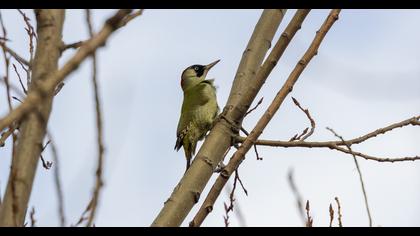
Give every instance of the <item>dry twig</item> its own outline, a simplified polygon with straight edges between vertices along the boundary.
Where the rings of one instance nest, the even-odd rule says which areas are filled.
[[[339,227],[343,227],[342,223],[342,219],[341,206],[339,200],[339,198],[337,197],[335,197],[335,200],[337,204],[338,208],[338,217]]]
[[[369,226],[372,227],[372,220],[370,211],[368,203],[367,195],[364,182],[362,175],[361,170],[356,157],[352,150],[350,145],[346,143],[347,144],[345,144],[348,150],[352,153],[355,164],[358,172],[364,198],[366,209],[368,216],[369,222]],[[332,132],[335,136],[345,143],[343,137],[339,135],[332,129],[327,127],[328,130]]]
[[[300,193],[295,183],[293,175],[293,169],[290,169],[288,173],[288,182],[291,188],[296,200],[296,206],[299,213],[300,219],[301,217],[302,222],[306,222],[304,214],[304,210],[302,202],[302,198]]]
[[[308,133],[308,128],[304,129],[304,131],[299,135],[297,136],[296,134],[292,139],[288,140],[291,141],[298,140],[303,141],[309,137],[314,133],[315,127],[315,122],[313,118],[311,116],[308,109],[306,109],[302,108],[299,102],[293,97],[292,98],[292,99],[295,105],[302,111],[303,111],[309,120],[311,125],[311,128]]]
[[[420,115],[407,119],[376,130],[362,136],[352,139],[348,140],[312,142],[302,141],[288,141],[266,140],[256,140],[254,144],[257,145],[277,147],[294,147],[317,148],[327,148],[340,151],[341,152],[354,155],[359,156],[367,160],[371,160],[381,162],[392,162],[413,161],[420,160],[420,156],[408,157],[388,158],[384,158],[372,156],[355,151],[351,151],[346,148],[340,147],[342,146],[358,144],[385,133],[390,131],[394,129],[404,127],[409,125],[418,126],[420,125]],[[238,142],[244,142],[247,137],[237,137],[236,140]]]
[[[313,227],[313,219],[310,215],[310,207],[309,200],[307,200],[305,209],[306,211],[307,220],[306,221],[306,227]]]
[[[91,55],[92,59],[92,80],[94,92],[95,107],[96,115],[97,137],[98,159],[98,164],[96,172],[96,182],[93,193],[92,202],[92,206],[86,226],[88,227],[92,225],[94,219],[99,197],[100,191],[103,185],[102,175],[103,163],[104,148],[103,139],[103,134],[102,117],[99,91],[97,77],[97,64],[96,55],[94,51]],[[90,9],[86,9],[86,21],[88,26],[89,36],[93,37],[94,33],[92,25]]]
[[[52,156],[54,164],[54,181],[57,193],[58,209],[58,211],[60,219],[60,226],[63,227],[66,225],[66,221],[64,209],[64,196],[61,184],[60,173],[60,169],[58,151],[51,133],[47,131],[47,137],[50,141],[50,145]]]
[[[331,203],[329,206],[329,212],[330,218],[329,227],[332,227],[332,223],[334,218],[334,211]]]

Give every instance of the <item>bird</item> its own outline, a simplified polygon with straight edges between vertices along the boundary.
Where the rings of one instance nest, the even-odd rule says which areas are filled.
[[[206,79],[207,74],[211,68],[217,64],[220,60],[217,60],[207,65],[203,65],[195,64],[188,67],[182,72],[181,79],[181,87],[183,91],[183,101],[176,134],[177,137],[174,149],[178,151],[182,146],[184,150],[187,163],[186,164],[186,171],[189,169],[192,157],[195,153],[197,142],[203,139],[208,131],[212,128],[214,122],[219,112],[219,107],[217,103],[216,90],[214,83],[214,79]]]

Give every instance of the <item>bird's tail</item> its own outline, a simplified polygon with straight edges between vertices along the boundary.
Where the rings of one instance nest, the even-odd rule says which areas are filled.
[[[196,147],[196,143],[185,143],[184,146],[184,150],[186,158],[186,171],[188,170],[191,164],[191,161],[193,156],[195,152]]]

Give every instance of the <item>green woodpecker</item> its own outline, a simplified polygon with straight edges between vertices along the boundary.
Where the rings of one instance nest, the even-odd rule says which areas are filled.
[[[219,111],[216,95],[216,89],[213,83],[214,79],[206,80],[205,78],[209,70],[221,60],[218,60],[207,65],[194,65],[190,66],[184,70],[181,76],[181,85],[183,92],[183,101],[180,118],[178,123],[177,132],[177,138],[175,146],[175,150],[179,150],[183,146],[187,162],[186,167],[187,171],[190,166],[191,160],[195,152],[196,146],[198,141],[203,139],[208,131],[210,130]]]

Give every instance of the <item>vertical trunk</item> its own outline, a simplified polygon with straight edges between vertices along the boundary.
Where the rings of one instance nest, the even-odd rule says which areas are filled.
[[[53,94],[42,94],[42,99],[40,104],[36,107],[35,111],[28,114],[22,121],[20,128],[20,132],[16,149],[16,154],[12,161],[12,166],[4,199],[0,207],[0,226],[22,226],[24,222],[27,207],[42,147],[42,142],[44,138],[52,104]],[[60,47],[62,40],[62,33],[65,11],[62,9],[43,9],[35,11],[37,23],[37,41],[36,50],[32,66],[32,82],[29,91],[34,89],[40,81],[44,80],[51,74],[57,70],[60,53]]]

